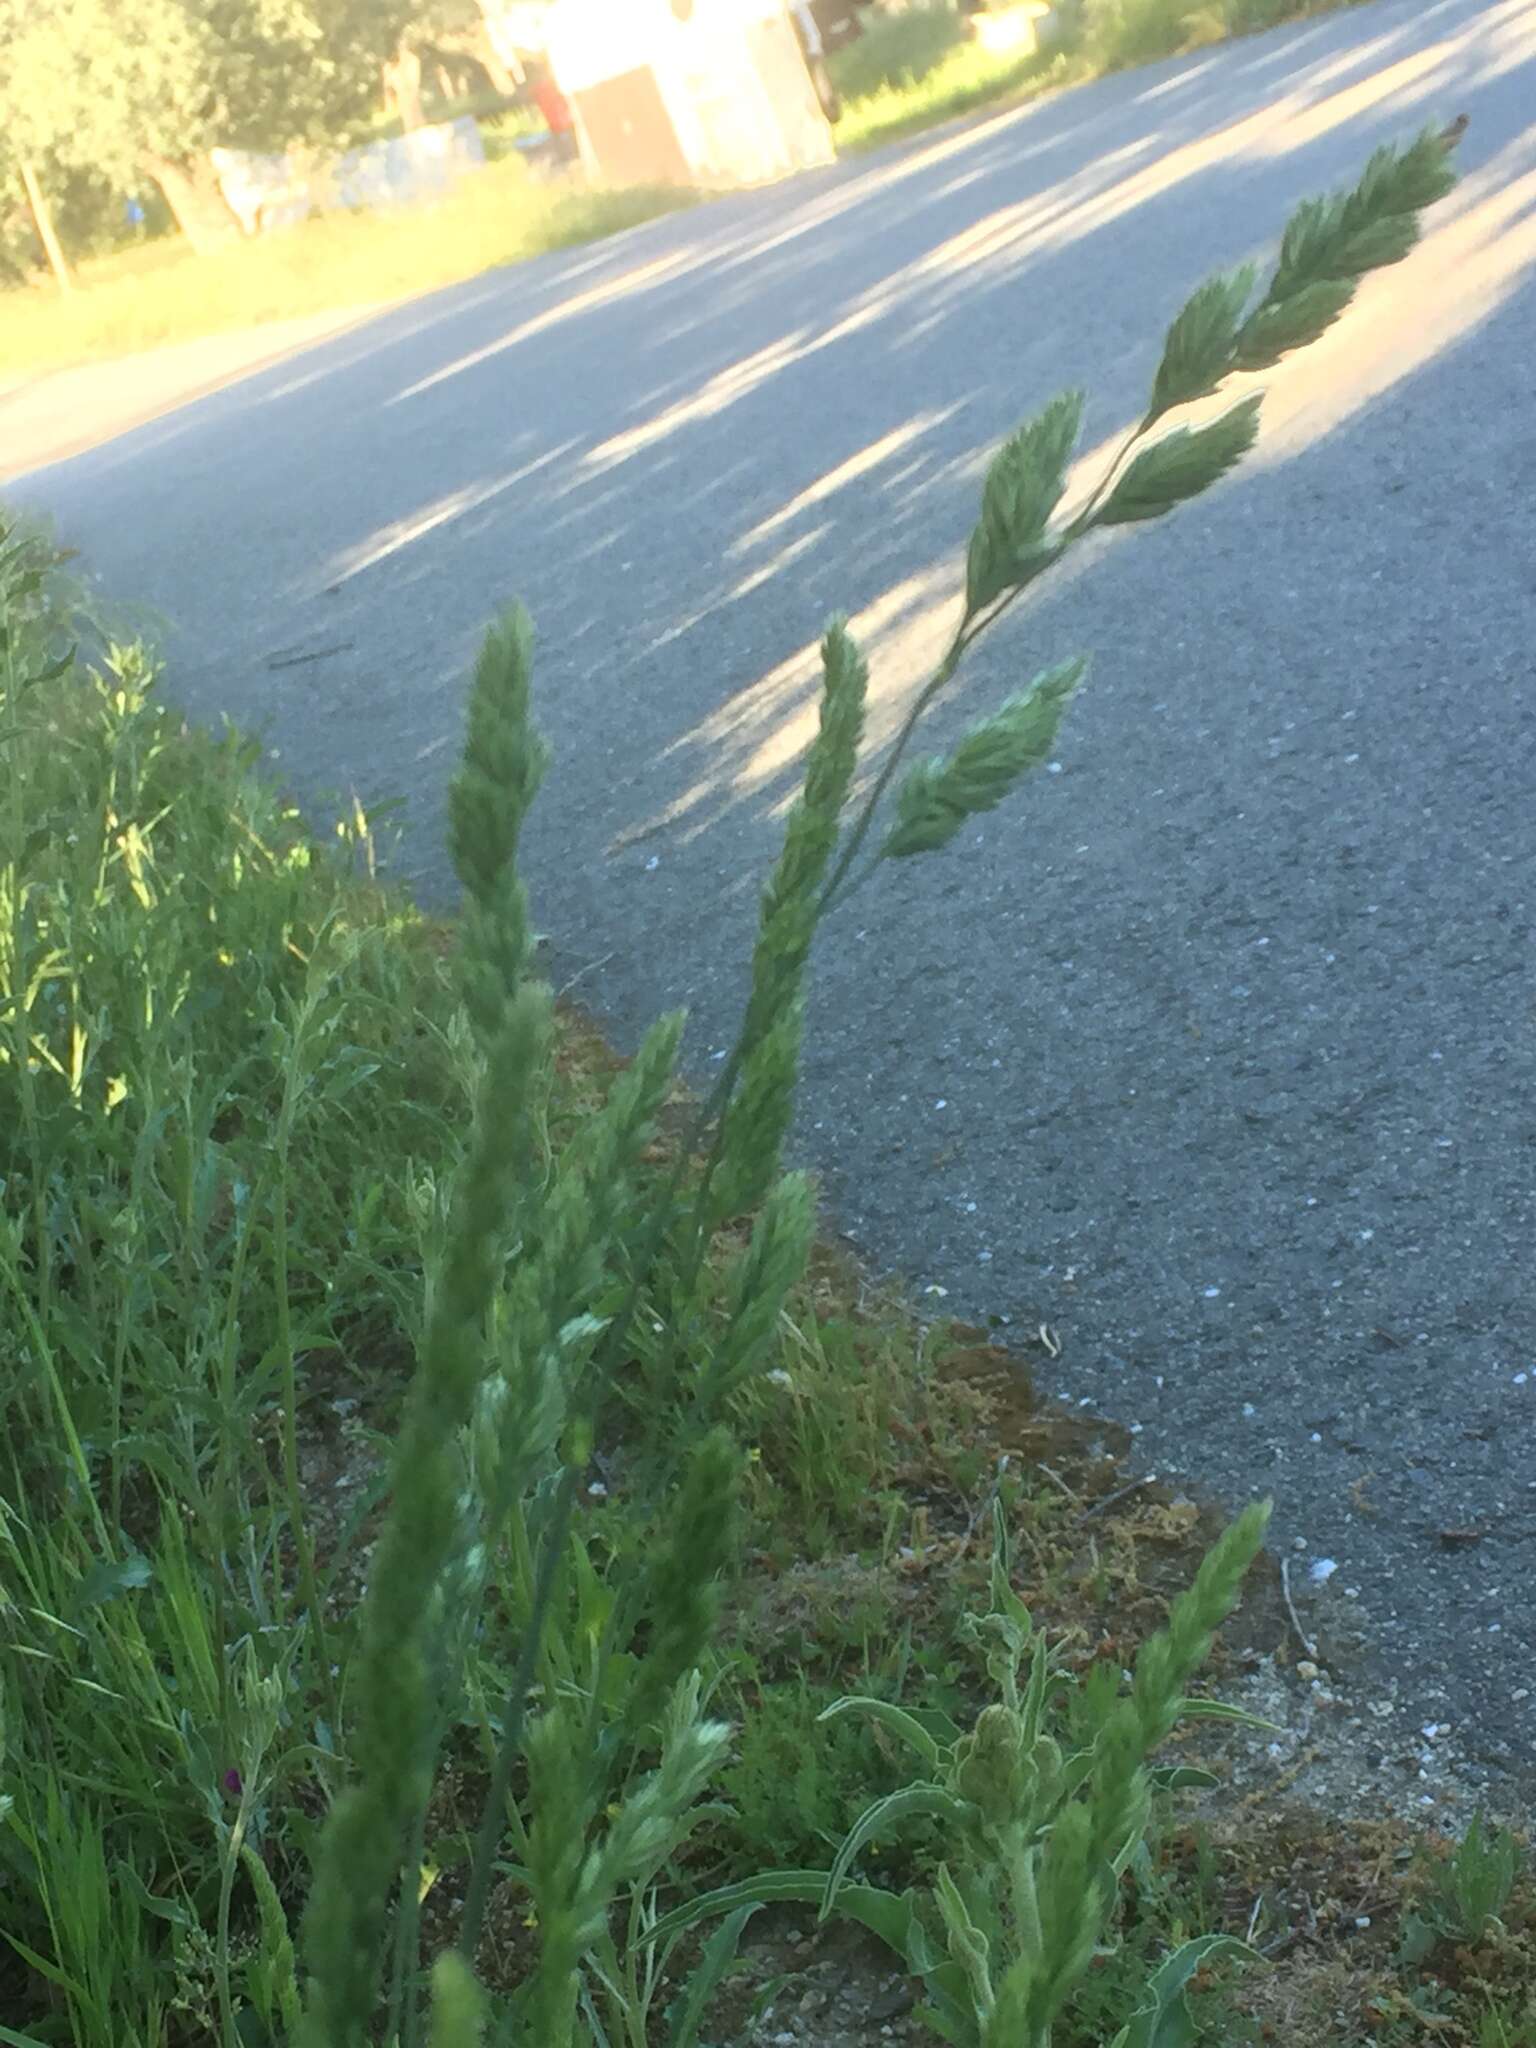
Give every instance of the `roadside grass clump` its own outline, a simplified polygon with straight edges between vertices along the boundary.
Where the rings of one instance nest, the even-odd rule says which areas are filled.
[[[881,89],[909,87],[929,74],[968,41],[966,18],[954,7],[946,5],[913,6],[896,13],[870,10],[863,18],[863,33],[829,55],[828,64],[844,101],[861,99]]]
[[[1167,1628],[1143,1645],[1129,1686],[1102,1660],[1075,1691],[1015,1591],[1006,1518],[996,1509],[989,1603],[970,1627],[984,1654],[993,1695],[968,1729],[938,1709],[910,1710],[878,1697],[847,1696],[830,1704],[820,1719],[867,1715],[914,1755],[913,1780],[872,1803],[850,1828],[825,1872],[782,1868],[684,1904],[655,1924],[650,1939],[663,1940],[710,1916],[789,1901],[852,1917],[895,1953],[926,1990],[917,2016],[953,2048],[983,2048],[991,2042],[1048,2048],[1117,1910],[1121,1877],[1146,1847],[1154,1785],[1175,1789],[1218,1781],[1187,1766],[1149,1775],[1147,1762],[1184,1718],[1200,1712],[1242,1718],[1236,1710],[1185,1693],[1237,1599],[1267,1522],[1268,1507],[1250,1507],[1208,1554],[1191,1589],[1175,1602]],[[1243,1942],[1213,1933],[1188,1940],[1137,1985],[1128,1986],[1113,2048],[1146,2048],[1192,2030],[1186,1995],[1191,1978],[1222,1960],[1259,1960]],[[916,1820],[935,1826],[947,1852],[930,1885],[894,1893],[856,1880],[855,1867],[870,1845]]]
[[[1290,21],[1326,13],[1355,0],[1068,0],[1063,10],[1067,41],[1079,61],[1098,73],[1126,69],[1176,56],[1226,38],[1264,31]]]
[[[868,17],[864,35],[827,58],[828,71],[841,96],[843,111],[834,133],[841,152],[876,146],[979,108],[1074,80],[1060,52],[991,52],[970,37],[965,17],[954,7],[932,6]]]
[[[871,19],[863,37],[832,55],[827,64],[844,102],[836,137],[842,150],[873,147],[978,109],[1031,98],[1047,90],[1083,83],[1107,73],[1159,61],[1224,39],[1275,27],[1286,21],[1328,12],[1353,0],[1058,0],[1053,25],[1036,51],[990,51],[969,35],[966,16],[952,6],[929,6]]]
[[[1503,1915],[1513,1895],[1522,1860],[1519,1842],[1506,1828],[1489,1825],[1481,1814],[1475,1816],[1460,1842],[1453,1844],[1445,1858],[1428,1863],[1419,1900],[1404,1921],[1400,1953],[1405,1961],[1420,1963],[1442,1943],[1472,1949],[1489,1938],[1504,1935]]]
[[[602,1061],[541,980],[518,842],[548,763],[532,719],[532,629],[515,609],[492,627],[477,665],[449,832],[465,909],[448,933],[375,887],[363,812],[322,852],[239,738],[190,734],[157,702],[146,657],[100,636],[36,536],[0,539],[0,1260],[0,1657],[3,2042],[92,2048],[291,2047],[694,2048],[764,1903],[801,1900],[867,1928],[919,1979],[938,2036],[987,2048],[1159,2048],[1187,2038],[1217,1963],[1249,1959],[1228,1927],[1187,1925],[1165,1874],[1163,1803],[1197,1779],[1162,1746],[1222,1709],[1193,1687],[1261,1542],[1261,1508],[1222,1535],[1159,1627],[1109,1636],[1117,1569],[1107,1523],[1064,1629],[1060,1530],[1082,1501],[965,1432],[966,1383],[943,1384],[945,1356],[984,1347],[856,1302],[815,1240],[812,1186],[783,1167],[805,1021],[805,969],[819,930],[874,873],[941,852],[1050,756],[1085,662],[1056,659],[939,757],[907,758],[973,643],[1091,532],[1157,518],[1216,483],[1253,445],[1255,394],[1192,426],[1171,416],[1312,340],[1342,314],[1359,276],[1412,246],[1419,212],[1450,188],[1449,141],[1431,134],[1375,156],[1355,192],[1298,209],[1265,286],[1246,268],[1199,288],[1169,329],[1146,412],[1095,487],[1062,513],[1083,399],[1064,393],[1019,428],[988,469],[949,647],[888,752],[861,787],[866,662],[840,621],[823,638],[823,712],[762,904],[741,1031],[702,1102],[678,1085],[679,1016],[659,1019],[629,1062]],[[792,1742],[807,1750],[787,1824],[766,1781]],[[815,1860],[783,1868],[781,1825]],[[1467,1867],[1468,1900],[1500,1891]]]

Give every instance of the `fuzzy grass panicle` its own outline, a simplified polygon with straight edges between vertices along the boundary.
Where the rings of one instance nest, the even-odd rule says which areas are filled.
[[[629,1925],[654,1944],[685,1924],[648,1908],[645,1873],[612,1851],[628,1827],[658,1844],[681,1834],[704,1767],[637,1775],[639,1715],[612,1717],[601,1679],[647,1603],[622,1582],[597,1600],[588,1675],[557,1645],[567,1553],[573,1541],[575,1613],[586,1612],[597,1585],[572,1521],[578,1473],[637,1299],[636,1282],[669,1240],[686,1246],[672,1309],[682,1326],[697,1321],[710,1231],[740,1207],[764,1204],[749,1247],[737,1260],[725,1340],[709,1374],[666,1390],[702,1432],[757,1361],[810,1246],[809,1188],[777,1176],[798,1074],[804,974],[818,924],[883,862],[947,846],[968,817],[995,806],[1049,753],[1084,664],[1060,663],[962,739],[947,758],[915,765],[893,792],[894,821],[863,868],[856,866],[915,731],[975,640],[1094,528],[1157,518],[1217,482],[1253,445],[1260,400],[1251,394],[1210,425],[1155,431],[1178,404],[1211,394],[1258,344],[1244,314],[1254,281],[1247,271],[1202,287],[1172,324],[1145,416],[1080,512],[1052,526],[1082,417],[1077,393],[1057,399],[1006,444],[988,474],[956,631],[850,825],[840,822],[856,773],[866,682],[864,660],[840,624],[823,642],[823,714],[779,863],[765,892],[746,1016],[703,1117],[715,1127],[699,1188],[689,1202],[674,1172],[650,1217],[626,1231],[616,1210],[584,1258],[595,1224],[590,1200],[547,1237],[567,1248],[543,1269],[566,1280],[629,1273],[588,1375],[584,1427],[566,1443],[552,1508],[523,1521],[542,1547],[524,1545],[523,1636],[482,1821],[460,1949],[472,1958],[500,1833],[509,1827],[528,1849],[522,1867],[541,1907],[542,1957],[519,2008],[542,2048],[573,2042],[582,2011],[582,1958],[627,1883]],[[1087,1687],[1073,1751],[1044,1722],[1057,1673],[1008,1581],[1003,1529],[987,1631],[1004,1698],[970,1735],[922,1736],[949,1765],[863,1816],[820,1885],[822,1906],[862,1913],[929,1983],[931,2023],[964,2048],[1019,2041],[1045,2047],[1114,1910],[1116,1873],[1143,1835],[1150,1789],[1144,1762],[1190,1705],[1185,1690],[1261,1539],[1263,1516],[1251,1510],[1222,1541],[1141,1660],[1128,1698]],[[426,1348],[419,1470],[402,1470],[392,1529],[413,1528],[380,1562],[396,1642],[422,1644],[449,1541],[453,1439],[473,1404],[476,1352],[497,1285],[489,1264],[507,1229],[506,1188],[491,1185],[489,1127],[529,1086],[496,1059],[495,1018],[523,965],[528,917],[515,870],[516,834],[542,764],[527,733],[527,628],[515,621],[492,634],[477,679],[464,772],[455,793],[455,858],[472,907],[466,930],[466,995],[492,1062],[466,1158],[462,1230],[478,1229],[480,1250],[441,1290],[455,1345]],[[1298,210],[1257,315],[1300,295],[1305,280],[1340,287],[1412,245],[1414,209],[1447,187],[1449,147],[1430,134],[1403,150],[1378,152],[1352,195]],[[914,1903],[899,1922],[846,1879],[854,1856],[874,1834],[915,1811],[941,1817],[961,1854],[927,1915]],[[411,1794],[355,1794],[373,1814],[375,1849],[408,1819],[430,1721],[419,1674],[371,1765]],[[330,1972],[349,2025],[362,2025],[365,1971],[332,1937],[312,1944],[319,2000]],[[1186,1980],[1175,1957],[1127,2024],[1128,2044],[1178,2008]],[[684,1914],[738,1910],[813,1882],[803,1873],[783,1873]],[[535,1677],[564,1672],[562,1701],[529,1718]],[[534,1804],[522,1820],[514,1789],[526,1743]],[[347,1825],[345,1808],[333,1828],[329,1884],[346,1883],[334,1845]],[[377,1944],[382,1893],[354,1929]],[[595,1184],[578,1172],[541,1197],[556,1212],[563,1189]],[[610,1987],[627,1966],[616,1952],[598,1974]],[[528,1254],[539,1267],[540,1224],[530,1211]],[[612,1826],[599,1831],[598,1800],[611,1791]],[[1276,359],[1285,336],[1272,323],[1262,346]],[[622,1755],[600,1734],[628,1729]]]

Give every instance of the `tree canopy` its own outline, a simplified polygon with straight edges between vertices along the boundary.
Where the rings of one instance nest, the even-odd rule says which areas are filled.
[[[377,100],[381,61],[396,45],[414,10],[408,0],[53,0],[43,9],[25,0],[0,0],[0,44],[7,56],[0,78],[0,128],[14,157],[93,169],[131,187],[148,174],[159,182],[186,227],[193,189],[207,189],[206,152],[215,146],[269,150],[336,139]]]

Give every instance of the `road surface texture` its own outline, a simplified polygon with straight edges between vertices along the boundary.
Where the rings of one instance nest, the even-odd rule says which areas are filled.
[[[1089,443],[1106,447],[1141,410],[1167,318],[1210,270],[1267,252],[1297,200],[1353,178],[1375,143],[1468,112],[1462,184],[1412,261],[1375,279],[1326,342],[1272,377],[1267,438],[1243,475],[1185,512],[1083,556],[979,650],[931,732],[932,751],[1041,665],[1089,648],[1095,664],[1048,773],[941,857],[884,871],[825,939],[815,984],[801,1150],[822,1171],[832,1216],[872,1261],[1025,1339],[1048,1324],[1062,1355],[1029,1354],[1043,1386],[1134,1428],[1146,1465],[1240,1499],[1271,1490],[1306,1612],[1330,1642],[1352,1621],[1425,1723],[1450,1730],[1476,1764],[1522,1768],[1536,1752],[1536,1074],[1532,951],[1536,872],[1536,4],[1375,4],[1128,76],[420,300],[83,455],[29,472],[9,494],[51,512],[112,593],[131,594],[170,621],[168,690],[194,713],[264,727],[298,791],[402,795],[400,872],[431,899],[447,895],[443,806],[476,638],[493,608],[521,594],[540,627],[539,707],[557,754],[528,854],[557,969],[625,1038],[664,1005],[691,1006],[693,1071],[706,1075],[737,1014],[757,895],[814,708],[814,641],[831,610],[849,611],[874,660],[873,736],[886,736],[946,633],[985,455],[1021,415],[1068,382],[1090,388]]]
[[[107,364],[91,363],[56,371],[0,377],[0,483],[45,462],[54,461],[155,418],[202,394],[291,355],[293,351],[357,325],[367,310],[309,316],[157,348]]]

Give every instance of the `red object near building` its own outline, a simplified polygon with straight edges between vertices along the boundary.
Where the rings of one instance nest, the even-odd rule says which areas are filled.
[[[533,97],[550,133],[555,136],[567,134],[574,128],[574,120],[568,103],[550,75],[546,72],[536,80],[532,88]]]

